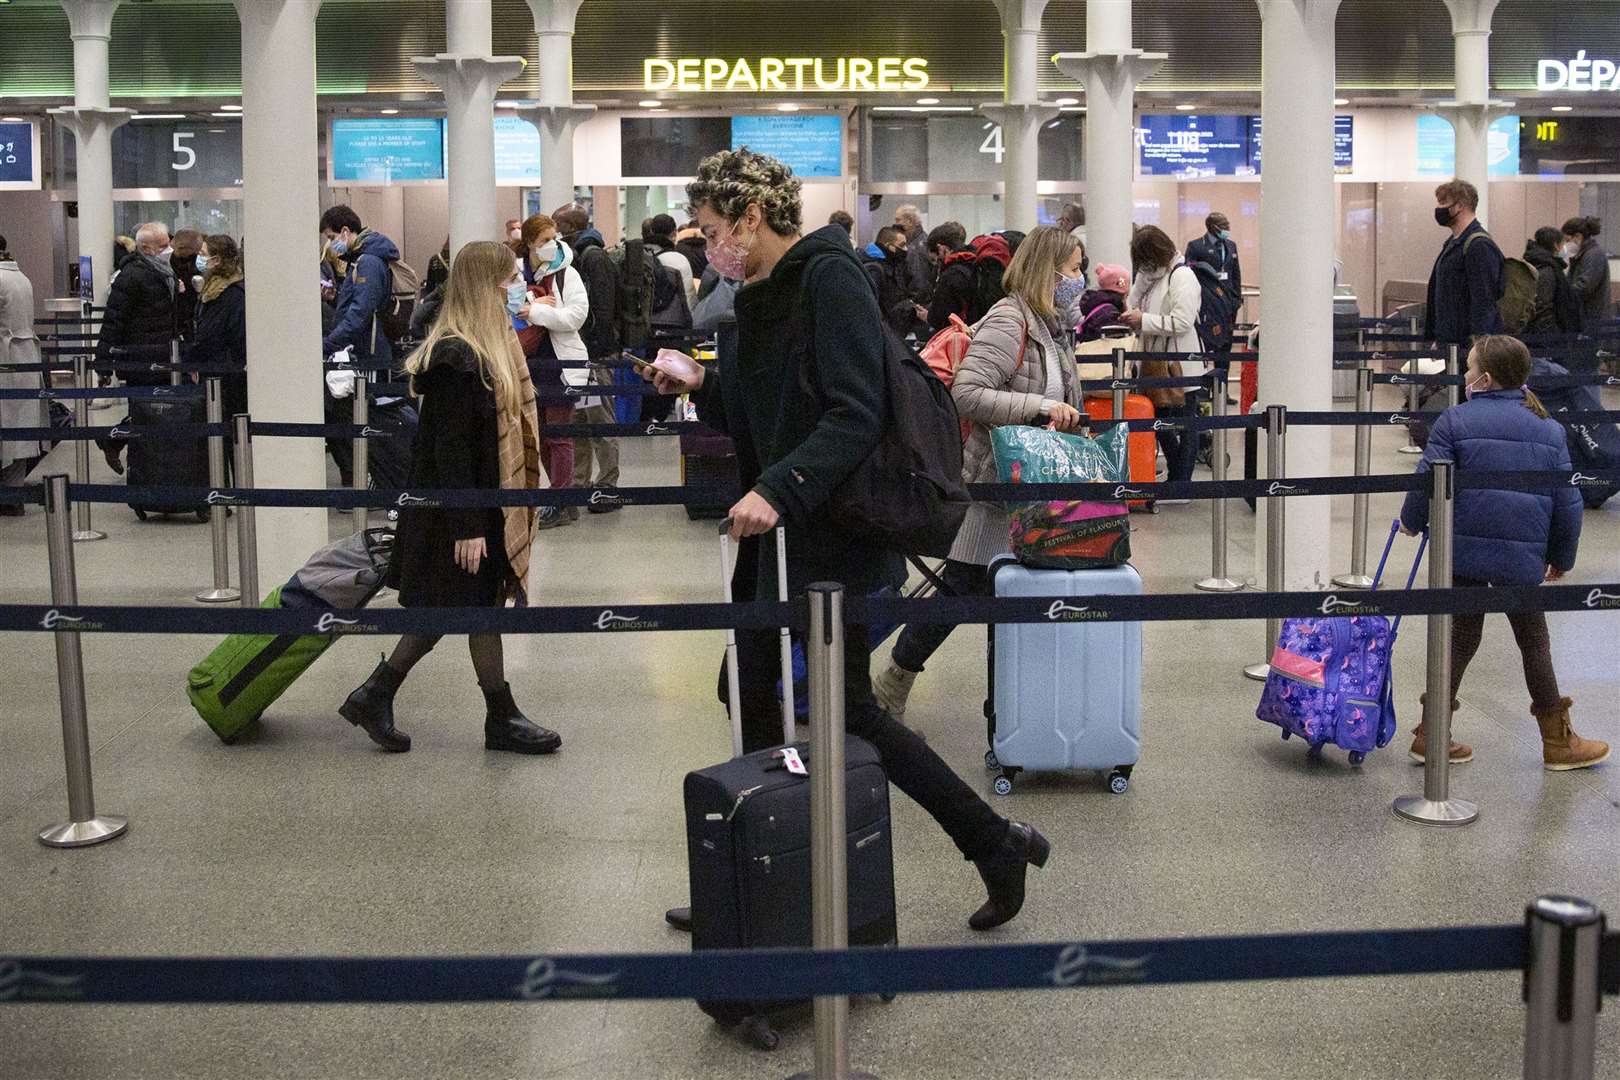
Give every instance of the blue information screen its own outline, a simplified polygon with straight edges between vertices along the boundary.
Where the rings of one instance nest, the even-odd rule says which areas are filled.
[[[40,185],[35,125],[30,122],[0,123],[0,187],[15,189],[38,189]]]
[[[403,182],[444,180],[445,176],[444,121],[439,118],[340,119],[333,120],[331,145],[329,149],[332,182],[357,182],[387,184]]]
[[[1250,117],[1239,115],[1150,115],[1142,116],[1137,134],[1142,175],[1190,178],[1254,174],[1250,161]]]
[[[541,184],[540,137],[534,124],[518,116],[502,115],[495,118],[494,125],[495,166],[497,184],[512,186],[532,186]]]
[[[1347,174],[1353,171],[1354,159],[1354,116],[1336,115],[1334,119],[1334,172]],[[1250,162],[1253,172],[1260,173],[1262,168],[1262,116],[1250,116]]]
[[[843,118],[836,115],[784,115],[738,116],[731,120],[731,149],[745,148],[774,157],[790,167],[796,176],[803,178],[837,177],[843,174]]]
[[[1455,133],[1451,124],[1444,116],[1422,112],[1417,117],[1417,170],[1419,174],[1450,176],[1455,174]],[[1488,173],[1493,176],[1511,176],[1519,174],[1520,158],[1520,119],[1516,116],[1500,117],[1491,124],[1488,134]]]

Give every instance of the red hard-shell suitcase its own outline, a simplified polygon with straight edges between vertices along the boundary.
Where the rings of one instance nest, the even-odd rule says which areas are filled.
[[[1157,441],[1153,432],[1132,432],[1128,440],[1128,461],[1130,482],[1134,484],[1150,484],[1156,480]],[[1152,419],[1155,415],[1154,406],[1148,398],[1139,394],[1128,394],[1125,400],[1125,418],[1129,420]],[[1084,403],[1088,415],[1095,420],[1104,420],[1112,418],[1112,397],[1087,397]],[[1129,505],[1133,509],[1146,509],[1152,506],[1152,500],[1132,500]]]

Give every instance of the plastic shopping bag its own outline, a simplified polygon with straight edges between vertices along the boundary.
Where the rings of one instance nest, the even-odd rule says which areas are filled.
[[[1008,504],[1011,553],[1027,566],[1057,569],[1086,569],[1117,566],[1130,560],[1128,506],[1123,502],[1053,500]],[[1004,425],[991,431],[999,479],[1005,484],[1124,482],[1128,475],[1127,452],[1128,428],[1118,424],[1096,438],[1070,435],[1042,428]]]

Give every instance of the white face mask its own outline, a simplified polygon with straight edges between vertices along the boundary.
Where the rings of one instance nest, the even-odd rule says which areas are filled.
[[[535,258],[540,266],[550,266],[556,259],[558,252],[558,245],[556,240],[551,240],[535,249]]]
[[[520,241],[522,234],[520,228],[514,228],[510,230],[509,235],[510,240],[515,241]]]
[[[1578,255],[1580,250],[1580,245],[1573,241],[1567,241],[1560,249],[1560,253],[1567,259],[1572,259]]]

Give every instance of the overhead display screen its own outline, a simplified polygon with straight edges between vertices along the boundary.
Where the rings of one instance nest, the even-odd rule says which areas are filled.
[[[0,190],[37,190],[41,187],[40,162],[37,126],[32,122],[0,122]]]
[[[1430,113],[1420,113],[1417,117],[1417,172],[1422,175],[1451,176],[1455,174],[1455,133],[1449,121],[1442,116]],[[1493,176],[1512,176],[1519,174],[1520,156],[1520,119],[1516,115],[1496,119],[1489,128],[1488,173]]]
[[[1334,119],[1334,168],[1336,173],[1349,174],[1354,170],[1354,116],[1336,115]],[[1262,156],[1262,116],[1250,116],[1250,164],[1256,173],[1261,172]]]
[[[1237,115],[1146,115],[1141,117],[1137,135],[1142,176],[1171,176],[1184,179],[1205,177],[1253,175],[1255,171],[1250,155],[1250,117]]]
[[[800,178],[837,177],[843,174],[843,118],[838,115],[780,115],[734,116],[731,121],[731,149],[746,147],[785,162]]]
[[[138,188],[213,188],[242,186],[242,130],[240,121],[224,119],[202,123],[191,121],[133,121],[114,130],[112,137],[114,187],[119,189]]]
[[[497,184],[503,186],[534,186],[541,184],[541,145],[538,131],[534,124],[518,116],[500,115],[494,120],[494,143],[496,176]]]
[[[1620,173],[1620,116],[1596,116],[1547,115],[1523,118],[1520,143],[1520,173],[1526,175],[1583,175]]]
[[[392,117],[373,119],[333,119],[328,157],[332,183],[355,182],[387,185],[414,182],[441,181],[445,178],[444,121],[440,118],[413,118]]]

